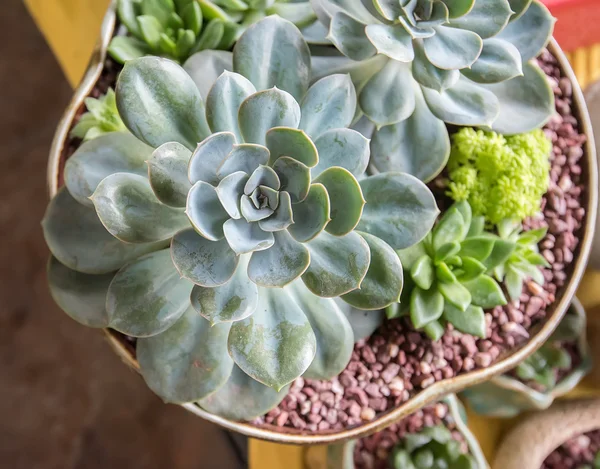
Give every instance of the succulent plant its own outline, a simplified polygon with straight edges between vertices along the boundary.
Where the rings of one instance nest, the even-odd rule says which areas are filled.
[[[545,390],[551,389],[556,385],[557,371],[565,371],[570,369],[571,365],[571,357],[568,351],[559,344],[555,343],[548,343],[543,345],[540,349],[530,356],[515,369],[515,373],[518,378],[524,381],[532,381],[538,384]]]
[[[359,107],[371,124],[362,126],[367,137],[372,136],[371,149],[373,167],[380,171],[398,170],[408,172],[426,181],[436,176],[445,165],[451,148],[445,123],[466,126],[485,126],[506,134],[522,133],[540,127],[554,112],[553,93],[543,72],[531,60],[539,54],[551,37],[554,21],[546,8],[539,1],[479,0],[453,1],[449,0],[310,0],[320,20],[329,30],[328,38],[347,59],[336,57],[314,57],[313,65],[317,71],[327,74],[334,70],[351,72],[359,91]]]
[[[363,176],[369,157],[368,140],[349,126],[355,114],[356,96],[352,82],[346,75],[331,75],[309,86],[311,67],[307,42],[294,24],[273,15],[250,27],[239,39],[232,58],[233,72],[221,72],[210,59],[194,65],[200,86],[175,62],[153,56],[128,61],[119,77],[116,94],[119,112],[131,134],[111,133],[83,145],[67,162],[64,187],[50,203],[43,224],[45,236],[54,257],[49,266],[49,280],[56,302],[76,320],[95,327],[110,327],[136,338],[141,372],[151,389],[168,402],[197,402],[207,410],[236,419],[251,419],[269,410],[283,398],[287,384],[301,375],[325,380],[339,373],[348,363],[353,347],[353,330],[337,301],[365,310],[379,310],[398,300],[402,287],[402,266],[395,252],[420,241],[429,232],[439,212],[429,189],[415,177],[400,172]],[[204,100],[200,88],[205,89],[212,84]],[[278,38],[276,49],[267,38]]]
[[[317,43],[324,40],[324,34],[308,0],[287,1],[283,0],[118,0],[118,14],[120,20],[126,27],[131,36],[115,36],[109,47],[109,52],[114,59],[121,63],[147,55],[163,56],[182,63],[194,53],[207,49],[229,50],[247,27],[268,15],[276,14],[288,19],[301,28],[307,28],[306,35]]]
[[[449,208],[429,235],[420,243],[398,252],[404,268],[405,283],[401,303],[388,306],[388,318],[408,314],[414,327],[423,330],[432,340],[438,340],[444,332],[444,320],[460,331],[481,337],[486,337],[484,309],[506,304],[506,299],[499,284],[487,273],[505,261],[515,248],[513,244],[483,231],[484,222],[482,217],[473,217],[468,202],[458,202]]]
[[[494,132],[486,132],[469,128],[463,128],[452,136],[452,149],[447,167],[449,179],[447,195],[456,201],[468,200],[475,215],[484,215],[488,223],[496,224],[509,217],[523,220],[540,212],[542,196],[548,191],[550,166],[549,159],[552,147],[551,142],[540,128],[527,133],[505,137]]]
[[[110,132],[122,132],[127,130],[118,113],[114,90],[110,87],[106,94],[97,98],[88,97],[84,101],[87,111],[81,117],[70,133],[71,137],[79,138],[85,141],[90,140]]]

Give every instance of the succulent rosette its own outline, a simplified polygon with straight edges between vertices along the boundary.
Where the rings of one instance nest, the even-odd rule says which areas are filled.
[[[74,318],[90,326],[109,327],[137,338],[137,355],[141,371],[151,389],[168,402],[196,402],[209,411],[235,419],[252,419],[280,403],[288,384],[301,375],[325,380],[338,374],[350,360],[354,335],[341,303],[364,310],[379,310],[399,300],[403,282],[402,266],[395,251],[419,242],[432,227],[438,212],[432,193],[417,178],[403,173],[363,174],[369,160],[368,139],[349,127],[356,112],[356,92],[349,76],[333,74],[310,85],[311,65],[307,43],[295,25],[274,15],[250,27],[238,41],[231,60],[233,71],[221,71],[210,59],[194,64],[194,79],[175,62],[154,56],[128,61],[119,78],[116,91],[119,113],[131,134],[112,133],[86,143],[66,162],[65,186],[51,202],[43,224],[47,242],[54,256],[49,269],[50,288],[58,304]]]
[[[310,0],[320,20],[329,30],[328,38],[345,57],[320,57],[313,60],[316,73],[329,74],[333,70],[350,72],[359,91],[359,108],[366,118],[360,127],[368,137],[372,135],[371,150],[373,167],[381,171],[399,170],[408,172],[426,181],[436,176],[446,164],[451,148],[445,123],[464,126],[484,126],[505,134],[523,133],[542,126],[554,111],[552,91],[543,72],[532,61],[543,49],[551,36],[554,20],[546,8],[539,1],[489,0]]]

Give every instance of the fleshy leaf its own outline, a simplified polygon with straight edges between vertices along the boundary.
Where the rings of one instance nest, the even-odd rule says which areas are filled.
[[[473,7],[466,15],[453,19],[450,23],[451,26],[456,27],[474,32],[483,39],[486,39],[496,35],[506,27],[511,16],[512,11],[508,0],[476,0]]]
[[[412,324],[416,329],[420,329],[430,323],[439,319],[442,315],[444,308],[444,298],[440,292],[437,289],[433,288],[429,290],[423,290],[419,287],[415,287],[410,298],[410,316]]]
[[[471,294],[473,305],[479,306],[485,309],[492,308],[499,305],[505,305],[507,302],[500,286],[490,277],[486,275],[481,275],[473,279],[462,284],[468,289]]]
[[[161,146],[153,153],[151,158],[148,162],[148,169],[150,184],[155,194],[160,201],[165,204],[174,207],[185,207],[188,192],[191,188],[187,173],[188,166],[191,156],[191,152],[184,146],[176,142],[169,142]]]
[[[243,195],[243,190],[248,179],[248,175],[242,171],[237,171],[225,177],[219,184],[216,189],[217,195],[223,207],[231,218],[237,219],[241,218],[240,205],[240,199]]]
[[[466,77],[478,83],[499,83],[513,78],[522,74],[522,65],[520,55],[516,47],[509,42],[494,38],[485,39],[482,52],[480,56],[470,69],[465,69],[461,71]]]
[[[435,251],[439,250],[444,245],[448,243],[461,242],[468,229],[468,225],[463,218],[462,214],[456,206],[451,206],[443,215],[438,223],[433,230],[433,240],[432,244]]]
[[[265,166],[261,166],[255,170],[250,177],[244,189],[244,193],[249,196],[257,188],[262,185],[276,190],[280,190],[281,183],[277,174],[271,167]]]
[[[292,204],[291,196],[288,192],[283,191],[279,193],[279,203],[277,208],[271,216],[267,219],[260,220],[259,225],[261,229],[267,232],[276,232],[284,230],[294,223]]]
[[[471,66],[477,59],[481,52],[483,44],[482,40],[477,34],[470,31],[456,28],[441,26],[437,26],[433,28],[436,33],[434,36],[423,39],[425,55],[433,65],[441,69],[449,70],[466,68]]]
[[[423,290],[429,290],[431,287],[435,278],[435,274],[433,262],[429,255],[421,255],[410,267],[410,274],[412,279],[417,286]]]
[[[118,79],[116,88],[117,104],[121,118],[129,130],[142,141],[155,148],[165,143],[175,141],[181,143],[191,150],[211,132],[206,121],[203,100],[194,82],[180,66],[170,60],[149,56],[127,62]]]
[[[287,192],[291,198],[291,202],[295,204],[304,200],[308,194],[311,182],[311,173],[308,167],[295,159],[286,156],[282,156],[274,163],[273,168],[279,177],[281,184],[281,190]]]
[[[146,255],[128,264],[118,272],[109,286],[106,303],[110,327],[125,334],[135,337],[147,337],[157,335],[171,327],[181,316],[190,305],[189,298],[193,283],[181,278],[171,260],[170,251],[167,249]]]
[[[404,249],[417,243],[424,238],[431,229],[439,213],[435,199],[426,185],[413,176],[403,173],[384,173],[363,179],[360,183],[366,202],[358,229],[378,237],[395,249]]]
[[[520,17],[529,7],[531,4],[532,0],[509,0],[510,5],[511,9],[514,13],[512,17],[511,16],[511,21],[513,21]]]
[[[187,310],[175,324],[166,331],[154,337],[139,339],[136,348],[141,373],[149,387],[166,402],[181,403],[197,400],[208,396],[223,386],[232,372],[233,362],[228,355],[226,347],[230,324],[222,324],[211,327],[210,323],[196,313],[189,305]]]
[[[411,35],[400,25],[394,24],[390,25],[384,24],[370,24],[365,27],[365,32],[372,45],[375,47],[378,53],[383,54],[393,60],[406,63],[411,62],[414,58],[414,52]]]
[[[437,288],[446,300],[446,302],[451,304],[460,310],[464,312],[471,303],[471,296],[469,291],[463,285],[456,281],[449,283],[445,281],[450,279],[444,279],[438,283]],[[437,277],[440,278],[439,265]]]
[[[393,21],[403,14],[402,3],[397,0],[374,0],[373,3],[378,12],[384,17],[388,20]]]
[[[183,67],[195,83],[203,99],[207,99],[210,89],[224,71],[229,71],[233,70],[233,56],[231,52],[218,50],[204,50],[191,56],[185,63]]]
[[[263,231],[257,223],[249,223],[243,218],[238,220],[232,219],[228,220],[223,226],[224,234],[230,246],[237,254],[241,254],[268,249],[274,244],[274,238],[272,233]]]
[[[370,261],[370,251],[367,242],[356,233],[352,232],[342,237],[336,237],[325,232],[321,234],[306,244],[311,256],[310,266],[302,277],[305,284],[311,292],[322,297],[334,297],[339,296],[359,288],[367,272]]]
[[[186,213],[191,223],[195,230],[208,240],[215,241],[224,238],[223,225],[229,218],[228,214],[221,204],[215,187],[205,182],[199,181],[193,186],[189,192],[187,202]]]
[[[332,17],[328,38],[339,51],[349,58],[356,61],[363,61],[375,55],[378,51],[371,42],[365,32],[365,25],[347,14],[343,12],[338,12]]]
[[[316,147],[306,133],[302,130],[286,127],[276,127],[269,130],[266,134],[266,145],[270,152],[270,159],[269,164],[271,165],[282,156],[285,156],[293,158],[307,166],[312,167],[316,165],[319,159]]]
[[[422,85],[440,92],[453,86],[459,78],[460,74],[459,70],[447,70],[441,69],[433,65],[426,57],[422,41],[415,41],[415,58],[412,64],[412,73],[415,80]]]
[[[314,358],[316,351],[316,337],[306,316],[294,302],[290,302],[288,294],[283,289],[260,288],[258,305],[253,315],[232,325],[228,343],[229,353],[238,366],[247,374],[258,381],[277,390],[281,390],[285,386],[304,373]]]
[[[321,184],[311,184],[307,198],[301,203],[294,205],[293,210],[294,220],[296,222],[287,228],[290,233],[298,242],[307,242],[313,239],[324,230],[330,219],[330,203],[328,194],[326,188]]]
[[[235,145],[232,151],[223,161],[217,170],[217,178],[223,178],[233,173],[242,171],[250,176],[259,166],[267,164],[269,159],[269,153],[268,149],[260,145],[250,144],[242,144],[240,145]]]
[[[257,222],[265,219],[273,214],[274,210],[268,206],[257,208],[254,203],[250,196],[243,195],[241,199],[240,207],[240,211],[242,215],[247,222]],[[259,192],[263,193],[262,189],[266,186],[261,186],[252,193],[255,195]],[[274,192],[276,197],[278,197],[278,193],[272,189],[266,188]]]
[[[450,18],[455,18],[463,16],[469,13],[474,6],[477,0],[443,0],[443,3],[447,6],[449,13]]]
[[[443,317],[452,324],[455,328],[464,333],[473,335],[482,338],[486,338],[486,328],[484,311],[481,307],[470,305],[464,312],[448,303],[445,303]]]
[[[367,311],[360,310],[349,305],[349,304],[338,298],[334,300],[348,319],[353,330],[355,342],[368,337],[372,335],[384,322],[385,314],[383,310]]]
[[[220,166],[231,152],[236,144],[236,139],[234,134],[230,132],[221,132],[212,135],[200,143],[194,151],[188,167],[188,178],[192,184],[202,181],[215,185],[220,181],[217,172]]]
[[[71,157],[67,160],[64,173],[65,183],[72,196],[82,205],[94,206],[89,198],[103,179],[112,174],[120,172],[126,172],[143,176],[147,174],[146,162],[152,153],[152,148],[146,145],[129,133],[109,133],[83,143]]]
[[[102,223],[111,234],[122,241],[129,243],[143,243],[163,241],[169,239],[178,231],[190,225],[183,210],[166,206],[159,201],[153,191],[147,178],[129,173],[118,173],[107,177],[98,186],[92,197],[97,214]]]
[[[369,147],[369,140],[363,136],[360,132],[350,129],[332,129],[322,134],[315,141],[315,145],[318,151],[318,165],[311,170],[312,177],[315,178],[327,169],[336,166],[341,167],[347,170],[357,177],[363,175],[368,165],[370,152]]]
[[[380,239],[367,233],[358,232],[360,236],[366,241],[369,246],[371,257],[369,268],[360,288],[342,296],[343,300],[357,308],[367,310],[383,309],[391,304],[399,301],[403,285],[403,272],[402,265],[395,251],[386,243]]]
[[[302,98],[308,88],[310,77],[310,51],[300,31],[292,23],[277,16],[271,16],[248,28],[238,41],[234,49],[233,63],[235,71],[243,75],[250,80],[258,91],[276,87],[289,93],[298,100]]]

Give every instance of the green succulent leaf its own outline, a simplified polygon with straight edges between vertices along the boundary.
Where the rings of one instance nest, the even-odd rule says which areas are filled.
[[[180,66],[169,60],[156,57],[145,57],[127,62],[119,77],[116,88],[117,104],[121,118],[129,130],[138,138],[152,147],[156,148],[165,143],[174,141],[182,144],[191,150],[211,132],[206,121],[203,100],[194,82]]]
[[[152,17],[156,19],[162,26],[167,26],[171,15],[175,10],[174,4],[172,0],[146,0],[140,3],[141,13]]]
[[[360,183],[366,203],[361,220],[358,225],[358,229],[378,237],[395,249],[404,249],[421,241],[432,228],[439,212],[433,195],[426,185],[413,176],[403,173],[390,172],[381,174],[363,179]]]
[[[460,258],[463,264],[460,267],[461,272],[458,276],[459,281],[463,282],[467,282],[476,278],[488,270],[484,264],[475,259],[471,257],[464,256]]]
[[[374,0],[373,4],[380,15],[390,21],[394,21],[403,14],[402,4],[397,0]]]
[[[274,238],[273,233],[262,230],[258,223],[249,223],[243,218],[238,220],[232,219],[228,220],[223,226],[224,234],[230,246],[237,254],[241,254],[268,249],[274,244]]]
[[[471,257],[481,262],[483,262],[489,257],[493,250],[496,240],[492,237],[481,235],[483,236],[471,237],[465,240],[461,244],[461,250],[459,255],[462,257],[466,256]]]
[[[151,187],[159,201],[172,207],[185,207],[188,192],[192,188],[187,176],[187,170],[191,156],[191,152],[184,146],[176,142],[170,142],[163,145],[154,151],[148,163],[148,172]]]
[[[426,334],[432,341],[436,342],[441,339],[444,333],[445,333],[445,329],[443,325],[438,321],[433,321],[423,326],[423,330]]]
[[[283,289],[259,288],[258,307],[253,315],[232,325],[228,341],[229,354],[240,368],[252,378],[276,390],[280,390],[305,372],[314,358],[316,351],[316,337],[306,316],[298,305],[290,301],[287,293]]]
[[[446,211],[438,223],[433,230],[433,247],[436,251],[448,243],[461,242],[468,229],[468,225],[465,227],[465,221],[456,204]]]
[[[214,18],[209,21],[204,28],[200,38],[192,49],[192,53],[198,52],[204,50],[215,49],[219,47],[224,38],[225,32],[225,23],[222,19]]]
[[[286,191],[289,195],[293,204],[304,201],[307,197],[311,182],[311,171],[306,165],[290,157],[282,156],[274,163],[273,168],[277,174],[281,183],[281,190]]]
[[[229,324],[212,325],[198,314],[188,303],[187,309],[176,323],[166,331],[153,337],[139,339],[136,348],[141,373],[148,386],[166,402],[175,403],[184,403],[200,399],[213,393],[226,383],[232,371],[233,363],[227,352],[227,338],[230,328]]]
[[[199,180],[191,189],[188,194],[186,212],[188,218],[195,230],[206,239],[213,241],[217,241],[223,238],[224,234],[224,223],[229,219],[229,215],[221,204],[217,191],[214,186]]]
[[[442,69],[435,66],[427,59],[422,41],[415,41],[414,45],[415,55],[412,65],[412,74],[415,80],[423,86],[430,88],[441,93],[444,90],[452,87],[458,80],[460,75],[459,71],[455,69],[447,70]]]
[[[433,262],[430,256],[424,255],[414,262],[410,268],[410,276],[416,285],[423,290],[429,290],[434,282],[435,276],[435,271]]]
[[[270,159],[269,164],[272,165],[282,156],[286,156],[292,158],[305,165],[312,168],[318,163],[319,157],[315,145],[305,132],[302,130],[286,127],[277,127],[269,130],[266,134],[266,145],[270,152]]]
[[[406,63],[411,62],[414,58],[414,51],[412,43],[412,37],[402,26],[394,24],[390,25],[384,24],[368,24],[365,29],[365,33],[371,43],[376,49],[378,53],[385,55],[393,60]]]
[[[357,177],[362,176],[366,170],[369,162],[369,140],[355,130],[342,128],[340,129],[333,129],[323,133],[315,140],[315,145],[318,151],[318,164],[312,169],[311,173],[313,178],[318,177],[321,173],[327,169],[335,166],[344,168]]]
[[[532,0],[509,0],[510,6],[512,11],[514,12],[512,16],[510,21],[514,21],[518,18],[528,9],[532,2]]]
[[[472,304],[487,309],[500,305],[505,305],[507,302],[501,288],[495,280],[489,276],[485,275],[481,275],[471,280],[463,282],[463,284],[471,294],[472,300]]]
[[[138,3],[133,0],[118,0],[117,5],[117,10],[120,21],[123,23],[131,34],[137,37],[141,35],[137,21],[138,11],[137,9]]]
[[[512,14],[511,6],[508,0],[477,0],[468,14],[454,19],[450,23],[451,26],[456,27],[474,32],[483,39],[486,39],[496,35],[506,27]]]
[[[482,338],[486,338],[486,330],[485,315],[483,309],[480,307],[472,305],[468,306],[464,312],[447,302],[444,307],[443,317],[457,329],[462,332]]]
[[[72,196],[82,205],[93,206],[90,196],[94,193],[99,183],[106,177],[115,173],[130,173],[142,176],[147,174],[147,168],[145,162],[152,153],[152,148],[147,146],[129,133],[113,133],[103,135],[82,144],[77,150],[66,162],[64,175],[65,183]]]
[[[377,53],[377,49],[371,42],[365,31],[365,25],[344,12],[340,11],[335,14],[331,20],[330,28],[328,38],[339,51],[349,58],[356,61],[363,61],[373,56]]]
[[[233,61],[235,70],[250,80],[258,91],[276,87],[290,94],[298,101],[304,96],[308,88],[310,77],[310,51],[300,31],[292,23],[277,16],[271,16],[250,27],[240,38],[235,46]],[[262,64],[258,68],[255,64]]]
[[[335,300],[336,303],[350,323],[354,336],[354,341],[356,342],[369,337],[383,324],[385,316],[384,310],[366,311],[357,309],[353,307],[341,300]],[[398,303],[394,303],[390,306],[399,306]]]
[[[364,310],[375,310],[384,308],[399,301],[403,285],[403,271],[401,262],[394,250],[386,243],[380,239],[367,233],[358,232],[370,247],[371,259],[368,271],[359,288],[346,294],[341,297],[344,301],[357,308]]]
[[[321,234],[306,244],[310,253],[311,261],[309,266],[302,278],[308,289],[316,295],[329,298],[339,296],[359,288],[368,270],[370,262],[370,250],[366,241],[354,231],[342,237],[336,237],[325,232]]]
[[[233,57],[232,52],[216,50],[203,50],[191,56],[183,65],[184,69],[192,79],[196,85],[203,99],[206,99],[212,87],[224,71],[233,71]]]
[[[322,232],[325,228],[330,219],[330,202],[328,193],[324,185],[320,184],[311,184],[307,198],[301,203],[294,205],[293,209],[294,219],[295,223],[288,227],[288,232],[298,241],[303,243],[312,240]]]
[[[267,10],[271,14],[275,14],[293,23],[300,28],[309,26],[315,22],[316,16],[309,2],[305,1],[284,3],[276,2]]]
[[[492,250],[489,255],[483,262],[486,267],[489,271],[500,265],[504,264],[515,250],[515,244],[511,242],[500,239],[495,239],[494,244]]]
[[[129,61],[151,54],[152,51],[150,47],[143,41],[134,37],[126,36],[116,36],[111,41],[108,48],[108,52],[112,58],[118,62],[123,64]]]
[[[466,30],[456,28],[441,26],[433,27],[436,34],[431,37],[423,39],[424,50],[427,58],[433,65],[441,69],[448,70],[459,69],[470,67],[478,58],[482,50],[483,44],[482,40],[476,33]]]
[[[509,297],[513,300],[518,300],[520,297],[522,292],[525,275],[509,265],[506,271],[506,275],[504,280]]]
[[[449,13],[449,18],[456,18],[461,17],[467,14],[471,11],[475,4],[477,0],[443,0],[443,3],[447,6]]]
[[[236,143],[236,139],[234,134],[230,132],[220,132],[212,135],[200,143],[194,151],[188,167],[188,179],[193,184],[202,181],[210,184],[217,185],[221,179],[217,176],[217,172],[224,161],[233,150]]]
[[[52,297],[59,307],[69,315],[74,320],[88,327],[99,328],[104,328],[108,326],[109,321],[106,309],[106,297],[109,285],[115,274],[90,275],[72,270],[60,263],[55,257],[51,256],[47,268],[47,273],[49,288]]]
[[[472,297],[469,290],[463,285],[457,281],[449,282],[441,277],[438,265],[437,277],[441,280],[437,285],[437,288],[444,297],[447,303],[449,303],[464,312],[468,308],[472,301]]]
[[[412,324],[415,328],[420,329],[430,323],[438,320],[442,315],[444,308],[444,298],[440,292],[435,288],[424,290],[418,287],[413,289],[410,299],[410,315]]]
[[[180,8],[181,12],[181,18],[185,26],[190,30],[197,36],[200,32],[203,24],[203,18],[201,8],[197,2],[192,1],[187,4],[187,6]]]
[[[160,47],[161,37],[164,31],[163,25],[161,23],[156,17],[149,15],[142,15],[137,17],[138,24],[143,40],[149,45],[151,49],[156,49]]]
[[[494,38],[484,40],[483,51],[480,56],[470,69],[461,70],[461,73],[471,80],[480,83],[497,83],[509,80],[523,74],[520,54],[514,45],[506,41]]]
[[[189,297],[193,284],[185,279],[180,278],[179,274],[171,260],[170,251],[167,249],[146,255],[124,266],[115,276],[109,287],[106,300],[106,306],[109,319],[109,326],[118,331],[134,337],[148,337],[156,335],[170,328],[184,313],[190,304]]]

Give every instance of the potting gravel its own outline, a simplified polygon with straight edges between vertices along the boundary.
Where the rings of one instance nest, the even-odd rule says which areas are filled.
[[[540,469],[579,469],[583,466],[589,465],[593,462],[596,455],[600,450],[600,430],[596,430],[576,437],[564,443],[550,454],[543,463]]]

